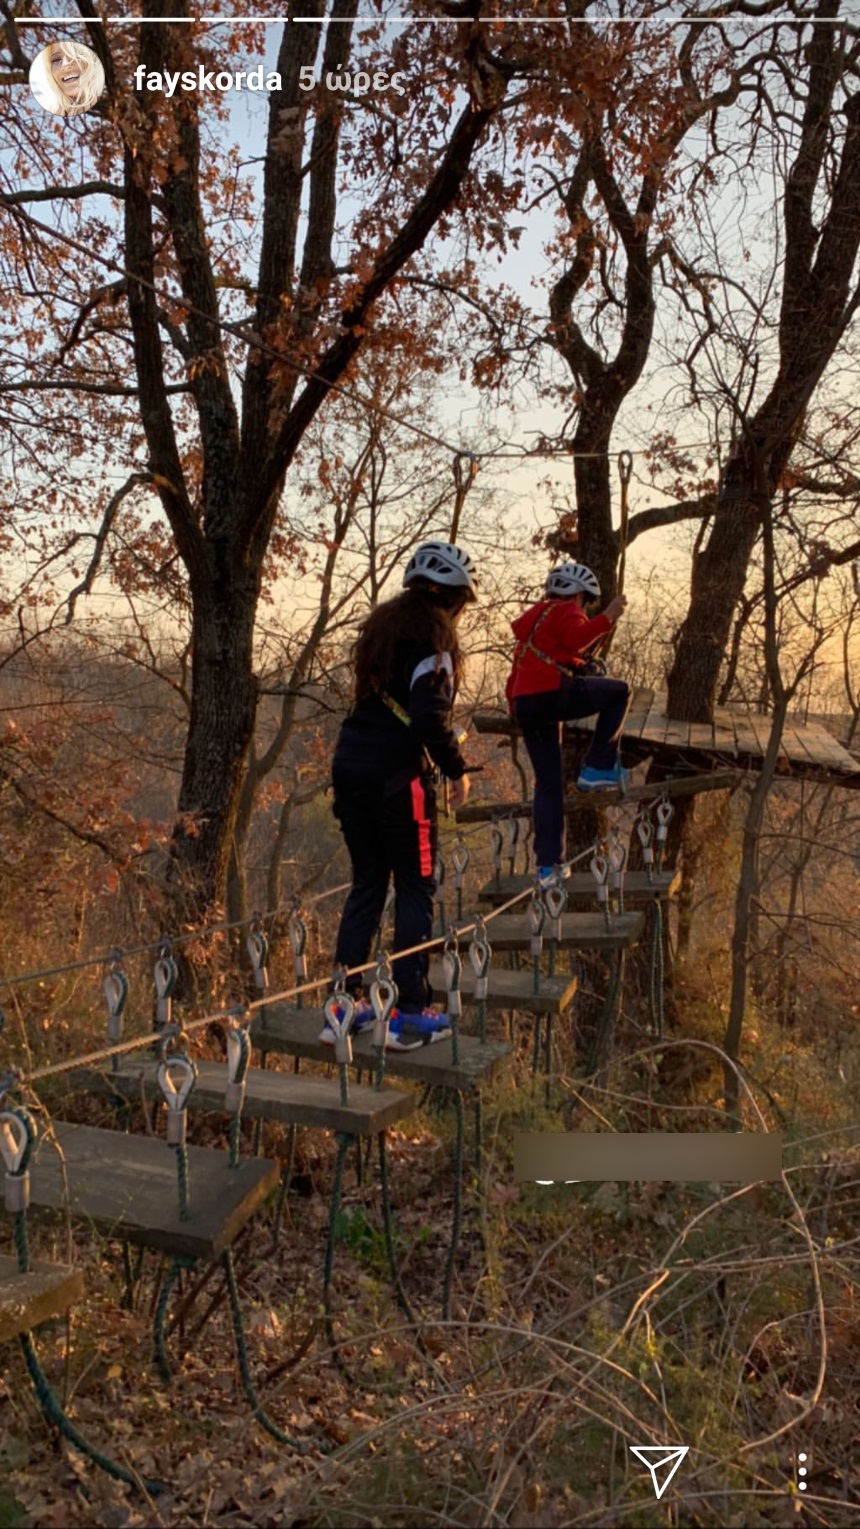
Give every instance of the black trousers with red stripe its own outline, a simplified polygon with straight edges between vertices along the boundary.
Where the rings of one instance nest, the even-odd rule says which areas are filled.
[[[436,790],[427,778],[418,777],[392,791],[385,785],[369,788],[338,775],[334,780],[334,814],[338,818],[352,864],[352,886],[344,906],[335,949],[335,965],[348,968],[366,963],[371,957],[374,939],[380,924],[391,877],[394,882],[394,949],[407,949],[424,942],[432,936],[435,861],[437,846]],[[404,1012],[419,1012],[429,1004],[428,955],[420,953],[393,962],[393,975],[399,991],[398,1007]],[[346,986],[355,994],[362,988],[363,978],[350,979]]]

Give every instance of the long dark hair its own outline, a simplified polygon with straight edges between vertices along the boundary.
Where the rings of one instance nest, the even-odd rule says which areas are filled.
[[[376,607],[363,623],[354,648],[355,680],[355,701],[359,702],[390,685],[392,678],[396,645],[406,638],[437,653],[449,652],[452,660],[454,690],[458,688],[462,676],[463,660],[456,633],[457,620],[468,598],[466,590],[441,588],[417,579],[399,594]]]

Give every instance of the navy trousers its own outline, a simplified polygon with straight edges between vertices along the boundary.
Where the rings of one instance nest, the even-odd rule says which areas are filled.
[[[630,700],[629,686],[624,681],[602,677],[562,679],[561,689],[515,698],[514,709],[535,774],[534,803],[534,847],[537,866],[553,866],[563,859],[564,822],[561,733],[560,722],[596,715],[595,732],[584,764],[599,770],[611,770],[618,761],[618,742]]]
[[[437,813],[435,788],[426,778],[417,777],[392,792],[383,785],[371,788],[339,776],[334,779],[334,814],[339,820],[352,865],[352,886],[344,905],[335,950],[335,965],[347,968],[365,964],[371,956],[374,939],[381,921],[391,877],[394,881],[394,950],[420,945],[432,937],[437,841]],[[428,955],[420,952],[393,962],[393,975],[399,991],[398,1008],[405,1013],[418,1013],[429,1004]],[[355,996],[366,979],[359,977],[348,980],[347,987]]]

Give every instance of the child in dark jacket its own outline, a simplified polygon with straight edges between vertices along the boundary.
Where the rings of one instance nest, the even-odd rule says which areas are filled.
[[[560,722],[597,715],[593,740],[576,784],[579,790],[591,791],[621,786],[629,779],[619,762],[618,743],[631,696],[625,681],[587,674],[586,651],[611,630],[628,605],[622,595],[610,601],[604,612],[589,620],[584,606],[601,595],[597,577],[585,566],[568,561],[550,572],[546,582],[546,597],[512,623],[517,645],[506,692],[511,713],[519,725],[534,769],[534,846],[540,881],[548,882],[563,856],[564,817]]]
[[[349,968],[366,964],[381,920],[391,877],[394,882],[394,949],[418,947],[431,937],[437,843],[436,770],[450,782],[449,798],[452,808],[465,804],[470,783],[450,713],[463,665],[455,627],[466,604],[476,598],[475,568],[469,553],[449,543],[429,542],[418,548],[406,568],[402,593],[373,610],[362,627],[355,649],[355,705],[341,727],[333,762],[334,807],[352,863],[352,886],[343,910],[335,952],[336,966]],[[410,1049],[451,1035],[448,1019],[429,1008],[428,956],[420,951],[392,963],[400,998],[388,1027],[388,1044],[397,1049]],[[362,977],[347,980],[346,989],[357,1002],[352,1028],[354,1034],[374,1022],[370,1006],[360,999]],[[333,1044],[335,1035],[326,1026],[320,1039]]]

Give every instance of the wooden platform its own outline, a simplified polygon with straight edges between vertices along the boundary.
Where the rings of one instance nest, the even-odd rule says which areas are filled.
[[[639,785],[628,786],[623,792],[615,789],[595,793],[579,792],[567,793],[564,799],[565,813],[615,806],[630,802],[652,801],[665,794],[671,798],[685,797],[714,791],[734,789],[743,777],[743,772],[738,769],[653,781]],[[467,823],[500,821],[511,818],[532,818],[532,800],[515,802],[471,802],[455,813],[457,823]]]
[[[408,1052],[386,1051],[386,1073],[424,1085],[437,1085],[465,1091],[477,1088],[499,1069],[511,1052],[511,1047],[496,1041],[480,1042],[475,1036],[461,1035],[459,1039],[459,1061],[456,1068],[451,1059],[451,1043],[449,1039]],[[254,1045],[265,1051],[307,1058],[332,1064],[333,1048],[320,1042],[318,1038],[323,1021],[320,1010],[295,1009],[283,1004],[273,1003],[255,1015],[251,1027],[251,1037]],[[353,1046],[356,1065],[373,1068],[376,1064],[369,1033],[354,1038]]]
[[[487,1003],[488,1010],[517,1010],[522,1012],[559,1014],[569,1007],[577,991],[577,978],[569,975],[546,977],[542,980],[539,994],[534,993],[532,971],[515,971],[490,967]],[[461,994],[464,1003],[474,1003],[475,976],[465,945],[462,950]],[[433,1000],[444,1007],[447,989],[441,961],[430,961],[429,978],[433,994]],[[492,933],[489,937],[492,946]]]
[[[768,744],[771,722],[769,716],[716,706],[712,723],[693,723],[674,720],[666,715],[666,693],[641,687],[635,689],[621,739],[625,763],[631,753],[676,766],[680,757],[687,767],[705,768],[732,763],[744,769],[760,769]],[[795,776],[860,790],[860,763],[818,723],[787,722],[781,743],[779,772],[783,776]],[[473,721],[478,732],[511,736],[519,731],[505,711],[477,712]],[[593,731],[594,717],[564,724],[573,734]]]
[[[676,870],[653,873],[653,880],[649,882],[645,871],[631,871],[625,875],[623,892],[625,905],[667,900],[676,894],[681,882],[680,872]],[[487,882],[479,891],[479,901],[497,906],[534,886],[534,875],[504,875]],[[564,883],[570,905],[593,907],[596,901],[596,882],[592,874],[574,872]],[[487,927],[487,935],[492,946],[493,932],[497,921],[493,920]]]
[[[602,912],[563,913],[561,939],[557,943],[564,948],[605,951],[629,948],[640,938],[644,924],[644,914],[636,912],[614,915],[609,930]],[[529,950],[531,935],[531,927],[528,915],[510,915],[499,916],[488,927],[488,935],[493,951]],[[547,917],[544,926],[545,946],[553,923]]]
[[[83,1295],[83,1276],[81,1270],[39,1261],[34,1262],[28,1272],[23,1274],[18,1271],[17,1259],[0,1254],[0,1342],[7,1342],[47,1321],[63,1318],[71,1305]]]
[[[338,1081],[250,1067],[246,1075],[246,1094],[242,1114],[246,1117],[358,1135],[375,1135],[414,1111],[415,1101],[412,1093],[399,1093],[385,1086],[381,1091],[367,1086],[352,1086],[349,1106],[341,1106]],[[143,1092],[149,1100],[163,1097],[156,1080],[157,1061],[139,1058],[126,1058],[119,1073],[85,1073],[86,1086],[100,1092],[117,1093],[131,1102],[140,1101]],[[188,1099],[188,1108],[224,1113],[224,1089],[227,1078],[227,1066],[211,1061],[200,1061],[197,1081]]]
[[[230,1170],[228,1153],[192,1146],[188,1147],[191,1220],[179,1220],[176,1153],[162,1139],[55,1121],[52,1132],[62,1152],[63,1164],[50,1138],[42,1135],[31,1162],[31,1204],[63,1211],[68,1203],[73,1216],[96,1224],[103,1233],[172,1254],[214,1260],[231,1244],[240,1230],[279,1183],[279,1164],[260,1158],[244,1158],[239,1168]]]

